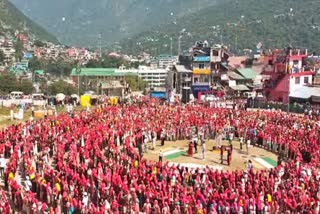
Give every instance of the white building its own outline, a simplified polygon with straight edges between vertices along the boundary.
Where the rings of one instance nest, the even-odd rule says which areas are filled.
[[[154,67],[166,69],[166,68],[171,67],[177,63],[178,61],[178,57],[176,56],[162,54],[158,56],[150,61],[151,67]]]
[[[5,61],[8,62],[13,60],[15,56],[15,49],[11,47],[0,47],[0,50],[2,50],[4,54]]]
[[[115,72],[131,73],[136,74],[143,80],[148,83],[149,87],[165,87],[166,85],[166,81],[168,73],[169,72],[165,69],[155,68],[144,66],[139,66],[139,68],[137,69],[116,69]]]
[[[139,70],[138,74],[140,78],[147,82],[150,87],[165,87],[166,85],[166,80],[168,72],[166,69],[152,69],[149,67],[140,67]]]

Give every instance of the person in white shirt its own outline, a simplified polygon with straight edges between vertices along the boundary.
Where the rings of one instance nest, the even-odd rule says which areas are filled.
[[[30,190],[32,186],[32,184],[29,178],[29,176],[26,176],[25,187],[25,188],[27,192],[30,191]]]
[[[83,195],[82,203],[84,207],[88,207],[88,203],[89,201],[87,192],[84,192]]]
[[[253,165],[251,160],[249,160],[247,166],[247,171],[249,172],[253,169]]]
[[[249,154],[249,149],[251,142],[251,140],[249,139],[247,139],[246,147],[247,151],[247,154]]]
[[[202,160],[206,159],[205,158],[205,149],[206,149],[205,145],[205,141],[203,139],[202,144]]]
[[[152,145],[154,151],[156,147],[157,134],[154,130],[151,135],[152,139]]]
[[[159,155],[159,162],[162,162],[163,158],[163,154],[162,150],[160,150]]]
[[[4,172],[6,165],[6,161],[7,163],[6,158],[5,160],[3,153],[0,157],[0,177],[3,177],[4,176]]]
[[[242,153],[243,146],[244,138],[241,136],[239,140],[240,142],[240,150]]]

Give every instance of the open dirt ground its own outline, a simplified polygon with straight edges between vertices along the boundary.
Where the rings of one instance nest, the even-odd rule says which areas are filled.
[[[206,159],[202,160],[202,150],[201,146],[198,146],[198,152],[191,157],[186,154],[185,155],[181,155],[175,158],[170,158],[169,160],[164,157],[164,161],[187,164],[194,164],[205,165],[213,167],[221,168],[224,170],[241,170],[246,169],[246,165],[248,160],[252,160],[254,169],[265,169],[265,167],[253,160],[256,158],[263,158],[268,157],[277,162],[277,155],[258,147],[250,147],[248,154],[246,148],[240,151],[240,145],[238,141],[233,141],[233,147],[232,160],[230,166],[227,165],[226,156],[226,151],[224,156],[225,158],[224,164],[221,164],[220,155],[220,150],[212,150],[212,148],[215,144],[214,140],[206,141],[206,142],[206,147],[205,158]],[[164,152],[175,150],[188,150],[188,141],[166,141],[164,146],[162,148],[160,142],[157,142],[156,150],[148,150],[148,152],[144,154],[144,158],[154,161],[158,161],[160,149]],[[224,141],[223,144],[228,145],[228,141]]]

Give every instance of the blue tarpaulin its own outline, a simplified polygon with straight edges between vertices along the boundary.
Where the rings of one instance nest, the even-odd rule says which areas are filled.
[[[193,95],[196,97],[198,97],[199,92],[206,92],[210,90],[210,86],[208,85],[192,85],[191,89],[192,88]]]
[[[153,98],[166,99],[166,93],[164,92],[151,92],[150,95],[151,98]]]

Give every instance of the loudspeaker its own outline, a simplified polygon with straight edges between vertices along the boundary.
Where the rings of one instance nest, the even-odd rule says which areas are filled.
[[[190,95],[191,91],[190,87],[184,87],[182,90],[182,103],[186,104],[187,103],[190,101]]]

